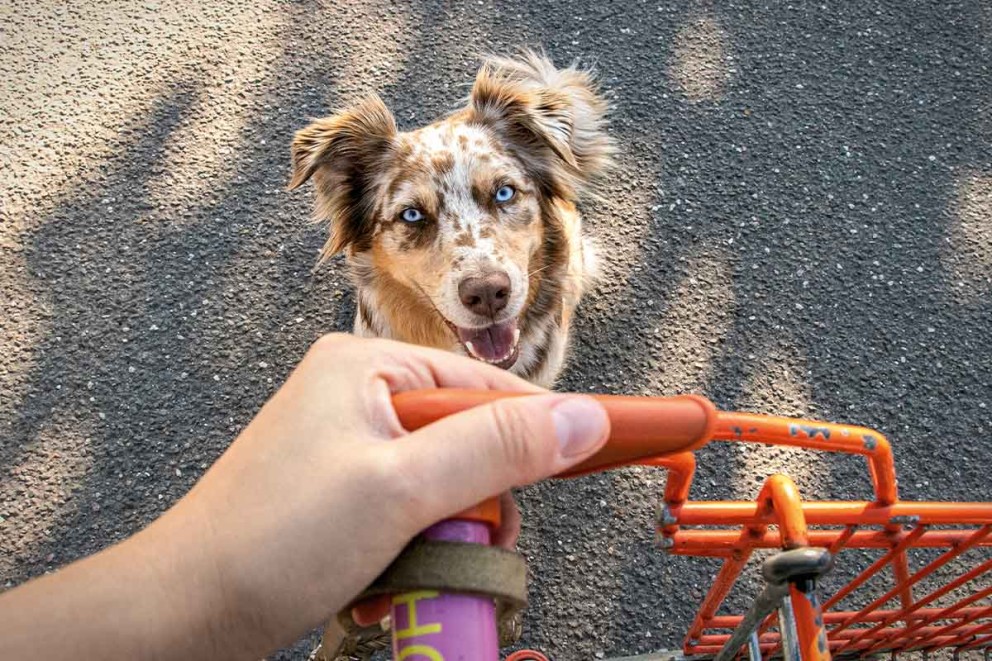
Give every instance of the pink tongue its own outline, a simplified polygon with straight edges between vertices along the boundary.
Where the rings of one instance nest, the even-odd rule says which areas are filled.
[[[460,342],[466,343],[471,342],[476,355],[490,361],[505,358],[511,351],[513,347],[516,325],[516,320],[512,320],[486,328],[478,329],[465,329],[458,326],[457,331]]]

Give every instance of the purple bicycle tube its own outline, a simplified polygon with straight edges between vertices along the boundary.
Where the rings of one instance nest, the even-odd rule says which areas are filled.
[[[434,591],[420,591],[396,595],[392,599],[391,612],[394,661],[499,661],[499,648],[494,603],[491,598],[441,593]],[[436,524],[422,533],[424,538],[432,540],[490,544],[490,531],[486,524],[472,521],[450,520]]]

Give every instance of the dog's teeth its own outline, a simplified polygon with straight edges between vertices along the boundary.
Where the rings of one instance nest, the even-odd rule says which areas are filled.
[[[471,341],[466,341],[464,345],[468,354],[472,357],[482,362],[493,365],[498,365],[509,359],[513,354],[519,340],[519,328],[515,332],[514,341],[510,349],[504,355],[491,359],[479,354],[476,348]]]

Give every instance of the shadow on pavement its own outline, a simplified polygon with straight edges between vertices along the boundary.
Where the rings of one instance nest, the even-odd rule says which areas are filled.
[[[972,498],[985,491],[982,469],[992,417],[982,406],[992,388],[992,304],[982,282],[959,284],[961,256],[948,246],[955,233],[957,199],[968,178],[991,173],[989,18],[969,3],[916,3],[895,9],[809,5],[767,7],[703,2],[676,6],[513,2],[470,8],[432,1],[391,6],[401,66],[380,72],[333,37],[366,15],[338,14],[318,2],[299,2],[286,22],[281,59],[249,103],[256,109],[228,166],[235,174],[193,209],[157,209],[146,188],[162,167],[163,145],[205,88],[195,79],[175,82],[146,116],[135,117],[93,186],[79,187],[31,236],[26,249],[30,275],[51,301],[51,328],[40,347],[9,442],[0,448],[4,473],[27,462],[45,464],[52,452],[78,455],[86,473],[41,540],[2,540],[6,581],[19,582],[134,533],[182,495],[242,427],[320,332],[350,329],[353,301],[339,262],[310,275],[322,233],[305,225],[309,200],[283,192],[289,136],[309,119],[382,83],[380,91],[405,128],[429,122],[467,94],[479,52],[506,52],[522,44],[543,45],[560,65],[579,55],[592,60],[615,107],[613,128],[624,154],[601,202],[586,204],[588,226],[603,246],[604,280],[580,311],[562,390],[664,394],[698,390],[722,406],[800,414],[878,426],[894,440],[904,493],[921,499]],[[656,472],[634,469],[573,481],[548,483],[522,490],[525,529],[521,544],[534,572],[524,642],[561,660],[638,653],[677,645],[712,574],[711,568],[662,556],[651,547],[651,516],[665,481]],[[798,464],[714,447],[701,452],[695,498],[752,497],[767,466]],[[831,460],[798,476],[801,490],[816,497],[868,495],[862,463]],[[86,437],[44,444],[37,438],[66,427],[86,429]],[[301,659],[309,639],[276,657]],[[986,292],[966,300],[954,294],[957,286]]]

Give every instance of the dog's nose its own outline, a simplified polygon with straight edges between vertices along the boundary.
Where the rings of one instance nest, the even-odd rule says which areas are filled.
[[[482,277],[473,277],[467,278],[460,282],[458,289],[460,300],[467,309],[481,316],[495,317],[497,313],[505,308],[508,303],[511,290],[511,282],[506,272],[494,272]]]

